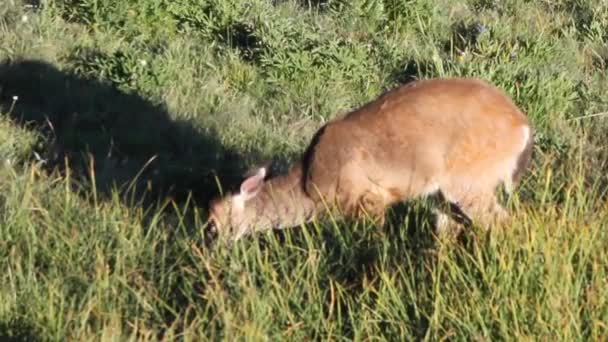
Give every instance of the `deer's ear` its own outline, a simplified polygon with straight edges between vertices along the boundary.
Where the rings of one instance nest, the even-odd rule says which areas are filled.
[[[261,167],[254,172],[251,176],[244,180],[240,187],[240,195],[243,201],[249,200],[257,195],[261,189],[265,179],[267,171],[266,167]]]

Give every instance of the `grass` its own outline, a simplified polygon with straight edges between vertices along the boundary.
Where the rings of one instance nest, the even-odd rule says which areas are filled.
[[[509,1],[464,0],[452,1],[175,1],[61,0],[38,3],[9,0],[0,6],[0,338],[14,340],[284,340],[605,340],[608,336],[608,254],[607,149],[604,141],[608,126],[607,102],[608,80],[608,8],[603,0]],[[218,192],[216,176],[222,185],[232,186],[249,167],[271,158],[280,172],[301,153],[314,131],[327,120],[371,100],[385,90],[412,79],[453,75],[478,76],[506,90],[529,116],[537,131],[533,164],[509,206],[514,216],[510,223],[491,232],[469,231],[458,241],[436,239],[430,231],[427,203],[418,200],[391,213],[390,225],[382,229],[365,222],[320,222],[301,228],[257,235],[233,246],[207,245],[204,227],[206,201]]]

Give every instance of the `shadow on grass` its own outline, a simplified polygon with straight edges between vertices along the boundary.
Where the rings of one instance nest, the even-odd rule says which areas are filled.
[[[401,67],[393,71],[390,76],[389,79],[391,82],[399,85],[407,84],[414,81],[436,75],[437,71],[436,68],[432,62],[422,61],[417,61],[412,59],[404,62]]]
[[[111,85],[63,71],[48,63],[36,60],[8,60],[0,63],[0,112],[7,114],[16,122],[43,132],[44,141],[38,152],[49,169],[65,170],[66,160],[74,177],[87,184],[94,172],[97,192],[101,195],[108,195],[116,188],[136,199],[144,198],[148,201],[155,201],[169,196],[179,202],[191,194],[198,204],[206,205],[208,200],[217,194],[216,174],[222,184],[236,184],[244,172],[244,168],[236,151],[228,150],[221,145],[216,134],[198,129],[187,122],[174,120],[161,105],[155,104],[134,93],[124,92]],[[133,181],[132,188],[126,187]]]
[[[445,41],[442,45],[444,52],[449,53],[457,53],[455,54],[463,53],[467,51],[478,51],[478,41],[481,35],[489,29],[486,26],[479,22],[469,23],[459,22],[452,25],[451,31],[452,31],[450,39]]]
[[[12,320],[8,322],[0,322],[0,341],[10,342],[25,341],[38,341],[42,340],[38,335],[35,328],[30,324],[22,320]]]

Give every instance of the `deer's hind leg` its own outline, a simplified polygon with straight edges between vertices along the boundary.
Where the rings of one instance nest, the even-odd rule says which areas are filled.
[[[433,213],[435,220],[435,232],[439,235],[459,235],[463,228],[471,227],[472,223],[471,218],[455,203],[451,202],[445,198],[442,193],[439,192],[432,196],[431,199],[434,205]]]
[[[454,222],[446,225],[445,218],[441,220],[444,225],[442,227],[438,227],[438,231],[449,229],[453,230],[455,222],[456,229],[462,229],[462,227],[469,227],[476,224],[487,230],[493,225],[502,221],[508,217],[506,210],[500,205],[497,198],[493,187],[489,187],[485,189],[469,189],[465,190],[450,188],[442,188],[440,195],[440,207],[441,214],[449,216]]]

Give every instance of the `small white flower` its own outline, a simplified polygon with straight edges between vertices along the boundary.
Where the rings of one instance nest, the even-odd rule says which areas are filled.
[[[16,101],[20,98],[16,95],[15,95],[12,97],[13,101]]]
[[[143,59],[142,58],[139,62],[141,65],[145,67],[146,65],[147,67],[147,61]]]
[[[24,23],[26,23],[28,20],[28,16],[26,15],[24,15],[21,17],[21,21]]]

